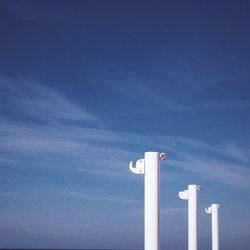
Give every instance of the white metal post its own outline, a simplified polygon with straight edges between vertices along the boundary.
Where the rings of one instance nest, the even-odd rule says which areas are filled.
[[[144,181],[145,179],[144,188],[144,204],[145,208],[144,215],[144,250],[159,250],[160,234],[159,209],[160,211],[160,167],[159,160],[163,160],[166,159],[166,155],[164,153],[152,152],[145,152],[144,159],[140,159],[136,162],[136,166],[134,168],[131,161],[129,167],[133,173],[138,174],[145,174]]]
[[[144,236],[144,250],[159,250],[159,195],[160,197],[159,188],[159,154],[156,152],[145,152],[145,171],[144,202],[145,209],[144,218],[145,227]]]
[[[202,187],[198,185],[188,185],[188,190],[185,190],[181,192],[179,192],[179,197],[182,199],[188,200],[188,250],[197,250],[198,248],[198,191],[202,189]]]
[[[209,214],[211,214],[212,220],[212,250],[219,250],[219,226],[218,209],[222,206],[219,204],[212,204],[211,206],[205,209],[205,211]]]

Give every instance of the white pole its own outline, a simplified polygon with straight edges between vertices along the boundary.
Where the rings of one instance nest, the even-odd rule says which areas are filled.
[[[164,153],[159,154],[158,152],[146,152],[143,159],[138,160],[135,167],[133,167],[133,163],[131,161],[129,167],[132,172],[138,174],[145,174],[144,181],[145,179],[144,188],[144,203],[145,207],[144,218],[144,250],[159,250],[160,238],[160,224],[159,220],[160,200],[160,167],[159,160],[163,160],[167,158]]]
[[[212,204],[211,206],[205,209],[205,211],[209,214],[211,214],[212,220],[212,250],[219,250],[219,226],[218,209],[222,206],[219,204]]]
[[[198,191],[202,189],[202,187],[198,185],[188,185],[188,190],[185,190],[181,192],[179,192],[179,197],[182,199],[188,200],[188,250],[197,250],[198,248]]]
[[[197,192],[197,185],[188,185],[189,198],[188,201],[188,245],[188,249],[191,250],[197,250],[198,248],[198,211]]]
[[[145,209],[144,218],[145,227],[144,236],[144,250],[159,250],[159,195],[160,197],[159,188],[159,154],[156,152],[145,152],[145,175],[144,198]]]

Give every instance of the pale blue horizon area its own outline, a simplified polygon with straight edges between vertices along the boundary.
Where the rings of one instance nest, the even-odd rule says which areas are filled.
[[[250,32],[250,1],[166,1],[162,2],[105,0],[65,1],[9,1],[1,0],[0,5],[0,201],[0,248],[99,249],[143,249],[143,176],[133,175],[128,168],[129,162],[142,158],[146,151],[166,152],[168,160],[161,162],[161,250],[187,249],[187,202],[178,198],[178,192],[186,189],[188,184],[198,184],[204,188],[199,194],[199,245],[202,250],[211,250],[211,217],[203,210],[212,203],[220,203],[220,250],[248,250],[250,243],[250,165]]]

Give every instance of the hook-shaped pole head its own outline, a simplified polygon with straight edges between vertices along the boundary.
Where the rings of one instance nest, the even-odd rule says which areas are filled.
[[[133,167],[133,163],[134,162],[130,161],[129,166],[130,171],[134,173],[135,174],[144,174],[145,172],[145,161],[144,159],[140,159],[136,161],[136,165],[134,166]]]
[[[205,208],[205,212],[209,214],[210,214],[214,211],[212,210],[216,208],[221,208],[221,205],[219,204],[213,204],[207,208]]]
[[[188,200],[189,196],[189,194],[188,190],[183,190],[185,191],[180,191],[178,195],[179,195],[179,198],[184,200]]]
[[[210,206],[206,208],[205,207],[205,212],[209,214],[213,213],[212,212],[212,207]]]

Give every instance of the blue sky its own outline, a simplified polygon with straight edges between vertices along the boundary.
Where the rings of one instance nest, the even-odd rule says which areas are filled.
[[[0,1],[1,54],[0,59],[0,219],[0,248],[110,248],[143,249],[143,177],[134,175],[128,171],[128,162],[142,158],[145,151],[167,152],[168,160],[161,163],[161,249],[187,249],[187,203],[178,198],[178,192],[186,188],[188,184],[201,184],[203,188],[199,195],[199,211],[200,245],[203,250],[210,249],[211,238],[210,227],[210,218],[203,209],[212,203],[221,203],[221,249],[248,249],[250,242],[249,232],[250,228],[249,200],[250,182],[250,84],[250,49],[249,16],[250,6],[248,1],[166,1],[90,1]]]

